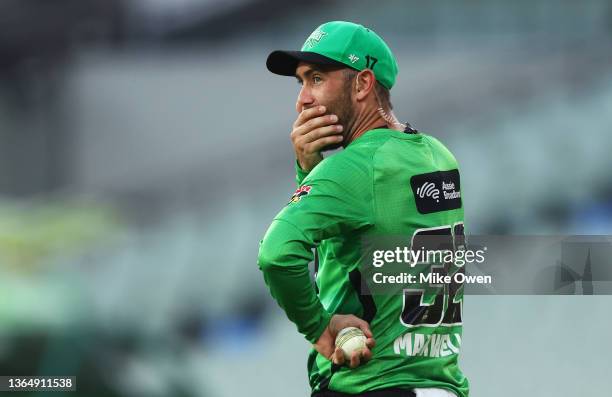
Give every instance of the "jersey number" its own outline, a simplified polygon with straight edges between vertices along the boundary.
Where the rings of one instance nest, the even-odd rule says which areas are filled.
[[[453,281],[449,284],[445,283],[432,293],[426,294],[425,289],[403,289],[403,305],[400,320],[404,326],[412,328],[418,326],[435,327],[442,325],[459,325],[463,322],[461,310],[463,297],[463,285]],[[447,226],[417,230],[413,236],[411,246],[413,250],[424,248],[424,250],[454,250],[465,249],[465,239],[463,223],[458,223],[453,226]],[[439,273],[443,276],[448,274],[444,265],[435,263],[430,266],[430,271]],[[460,266],[455,272],[464,272],[464,266]],[[435,247],[431,246],[433,239],[435,243]]]

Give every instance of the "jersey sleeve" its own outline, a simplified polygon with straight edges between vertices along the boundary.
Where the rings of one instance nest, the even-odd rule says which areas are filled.
[[[300,166],[298,161],[296,159],[295,165],[296,177],[296,182],[297,186],[301,185],[303,181],[309,173],[308,171],[303,170]]]
[[[353,176],[326,175],[325,167],[317,167],[304,180],[302,185],[298,188],[285,208],[277,215],[267,231],[260,245],[258,264],[263,273],[264,279],[272,295],[298,329],[310,342],[315,343],[329,322],[331,314],[326,312],[317,296],[309,274],[308,263],[313,260],[312,249],[322,240],[353,233],[372,224],[371,217],[371,199],[367,193],[371,184],[366,178]]]

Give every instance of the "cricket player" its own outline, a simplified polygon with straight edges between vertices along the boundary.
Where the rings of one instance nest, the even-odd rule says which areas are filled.
[[[274,219],[261,242],[258,263],[270,292],[291,321],[313,346],[308,361],[309,380],[313,397],[360,396],[382,397],[403,396],[433,397],[468,396],[468,381],[458,366],[462,329],[462,286],[442,289],[443,293],[427,294],[422,290],[405,289],[398,294],[368,294],[363,291],[364,277],[371,273],[372,258],[364,254],[364,241],[373,236],[398,235],[407,236],[407,242],[426,235],[442,236],[458,246],[463,235],[463,210],[457,161],[448,149],[436,139],[399,122],[393,113],[389,92],[396,80],[398,65],[390,48],[374,31],[358,24],[335,20],[319,26],[306,40],[300,51],[274,51],[268,56],[267,67],[272,73],[296,77],[301,87],[296,104],[297,117],[291,135],[296,157],[297,189],[287,204]],[[353,353],[348,360],[335,345],[335,336],[348,325],[360,328],[367,337],[366,347]],[[307,266],[317,255],[314,286]],[[323,159],[322,152],[340,147],[344,149]]]

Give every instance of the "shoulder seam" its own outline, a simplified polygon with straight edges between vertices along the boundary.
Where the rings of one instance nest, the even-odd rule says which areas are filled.
[[[376,202],[376,198],[374,184],[375,186],[375,172],[374,161],[376,156],[381,148],[387,144],[391,137],[392,136],[388,136],[383,143],[374,150],[372,154],[372,160],[370,164],[372,177],[371,179],[372,181],[371,191],[372,197],[371,203],[371,207],[373,222],[375,225],[377,220]]]

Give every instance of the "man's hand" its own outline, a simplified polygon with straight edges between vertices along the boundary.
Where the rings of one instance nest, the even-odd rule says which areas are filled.
[[[336,115],[325,115],[325,106],[317,106],[311,108],[305,109],[300,113],[293,125],[293,129],[291,133],[291,138],[298,163],[303,170],[309,172],[323,159],[321,152],[327,145],[338,144],[343,140],[342,132],[343,126],[335,123],[339,120]]]
[[[347,363],[352,369],[367,361],[371,358],[371,350],[375,345],[375,341],[369,328],[369,324],[365,321],[353,315],[343,315],[337,314],[332,317],[329,324],[319,338],[317,342],[313,345],[316,350],[335,364],[340,365],[345,363],[343,351],[335,346],[335,339],[339,331],[347,327],[356,327],[362,330],[367,338],[366,343],[366,347],[358,351],[353,352],[349,362]]]

